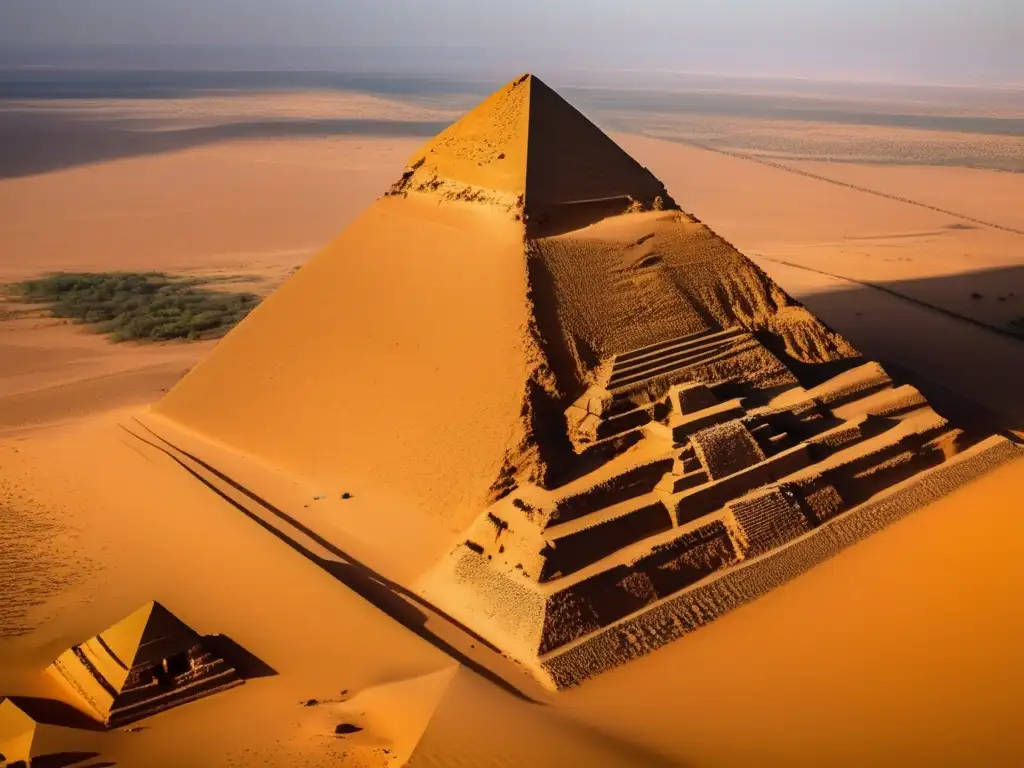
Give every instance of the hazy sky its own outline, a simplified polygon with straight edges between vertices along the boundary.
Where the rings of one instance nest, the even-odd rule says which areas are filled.
[[[243,46],[323,46],[345,53],[344,61],[428,70],[454,67],[481,68],[621,70],[625,69],[881,79],[939,82],[996,82],[1024,84],[1024,0],[151,0],[0,0],[0,47],[92,44]]]

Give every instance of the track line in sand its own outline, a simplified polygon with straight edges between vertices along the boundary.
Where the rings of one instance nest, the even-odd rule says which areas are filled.
[[[1021,335],[1003,328],[905,294],[881,284],[861,280],[796,263],[757,254],[754,258],[821,275],[845,282],[880,291],[902,300],[941,314],[959,321],[965,322],[986,330],[1012,339],[1019,342],[1024,341]]]
[[[480,651],[504,659],[499,649],[443,611],[383,576],[349,555],[296,519],[191,453],[174,445],[135,418],[135,426],[149,434],[149,438],[121,424],[121,428],[133,438],[166,456],[209,490],[298,553],[327,572],[355,593],[458,662],[512,694],[535,703],[535,698],[486,665],[468,655],[447,640],[462,635],[479,645]],[[255,503],[256,509],[237,496]]]
[[[644,132],[642,135],[652,138],[673,141],[723,155],[755,163],[786,172],[898,202],[922,208],[953,217],[982,226],[1024,236],[1024,230],[976,218],[968,215],[915,200],[846,182],[755,156],[727,150],[680,138],[673,139]]]

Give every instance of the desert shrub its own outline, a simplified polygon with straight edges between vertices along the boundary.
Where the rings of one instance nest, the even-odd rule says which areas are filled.
[[[49,304],[52,314],[92,325],[116,341],[141,340],[159,341],[177,339],[195,340],[220,337],[245,317],[260,301],[253,293],[212,290],[203,286],[213,282],[230,282],[221,278],[183,278],[155,272],[137,273],[59,273],[13,285],[13,292],[30,302]]]

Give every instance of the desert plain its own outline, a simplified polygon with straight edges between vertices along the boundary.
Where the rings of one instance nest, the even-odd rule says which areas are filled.
[[[42,670],[63,651],[155,599],[201,633],[226,635],[260,662],[262,672],[237,688],[157,715],[129,731],[50,730],[48,748],[80,766],[277,765],[707,765],[1020,764],[1024,622],[1016,608],[1024,583],[1024,527],[1019,516],[1024,464],[1012,460],[679,640],[566,690],[551,692],[486,638],[407,588],[459,531],[425,520],[354,473],[327,487],[165,423],[176,449],[153,433],[153,406],[220,342],[114,343],[91,330],[9,297],[0,307],[0,694],[56,697]],[[634,99],[582,89],[565,94],[665,185],[679,207],[716,231],[821,321],[964,430],[1016,440],[1024,431],[1024,108],[1020,94],[890,93],[869,102],[849,94],[841,109],[818,94],[766,92],[762,84],[748,98],[797,104],[785,114],[734,114],[735,93],[692,96],[701,109],[664,109],[688,100],[686,92]],[[418,147],[480,99],[453,86],[449,94],[399,96],[352,90],[197,93],[143,99],[105,94],[92,98],[7,97],[0,109],[0,284],[60,271],[157,271],[190,276],[226,276],[268,296],[390,188]],[[369,297],[353,309],[381,337],[399,319]],[[396,279],[442,295],[453,287],[426,267]],[[392,409],[415,409],[416,385],[390,380]],[[240,481],[242,488],[216,483],[194,459],[200,455]],[[317,327],[286,329],[317,340]],[[258,486],[259,506],[244,493]]]

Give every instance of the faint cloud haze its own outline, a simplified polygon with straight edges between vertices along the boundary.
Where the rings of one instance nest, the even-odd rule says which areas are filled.
[[[479,0],[127,0],[0,0],[0,65],[342,69],[365,71],[478,74],[482,76],[521,70],[569,72],[674,72],[931,83],[1024,85],[1024,0],[636,0],[612,3],[605,0],[520,0],[516,3]]]

